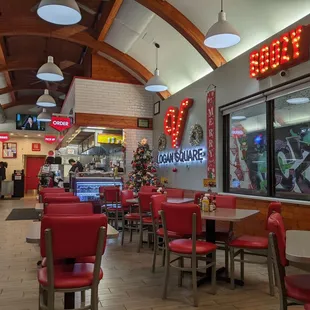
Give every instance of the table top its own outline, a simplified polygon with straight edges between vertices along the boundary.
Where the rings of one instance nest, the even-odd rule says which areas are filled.
[[[310,263],[310,248],[309,244],[310,236],[310,231],[306,231],[288,230],[286,233],[286,258],[290,261],[300,263]]]
[[[36,221],[30,223],[26,237],[26,242],[29,243],[33,243],[38,244],[40,241],[41,226],[41,222],[40,221]],[[108,225],[107,235],[107,239],[111,239],[118,238],[119,232],[114,228],[110,225]]]
[[[211,212],[205,212],[201,211],[201,215],[202,219],[207,220],[225,221],[232,222],[237,222],[249,217],[255,215],[259,213],[259,210],[238,209],[233,209],[219,208],[215,210],[217,211]]]
[[[167,198],[167,202],[170,203],[189,203],[194,201],[194,198]],[[126,200],[127,203],[134,204],[138,204],[138,198],[133,198],[135,199],[130,199]]]

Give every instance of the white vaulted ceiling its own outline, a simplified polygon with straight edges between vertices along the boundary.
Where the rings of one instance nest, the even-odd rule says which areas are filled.
[[[153,43],[157,41],[161,46],[159,53],[159,64],[160,74],[169,86],[169,92],[173,94],[211,72],[212,68],[208,64],[192,45],[172,27],[162,19],[133,0],[125,0],[107,36],[105,41],[121,51],[130,55],[152,72],[155,68],[155,49]],[[241,35],[241,43],[235,47],[219,50],[226,60],[229,61],[293,23],[310,13],[310,0],[224,0],[224,10],[227,14],[227,20],[237,28]],[[217,21],[217,15],[220,9],[220,0],[167,0],[201,30],[204,35],[211,25]]]

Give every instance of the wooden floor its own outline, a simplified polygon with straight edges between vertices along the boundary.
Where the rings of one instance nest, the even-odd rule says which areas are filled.
[[[112,310],[159,310],[198,309],[192,307],[191,286],[190,278],[184,280],[184,288],[177,287],[176,273],[172,272],[167,300],[162,300],[161,296],[163,280],[163,270],[160,266],[160,256],[158,256],[158,267],[155,275],[150,272],[152,256],[151,250],[146,247],[142,249],[140,254],[136,254],[136,243],[128,244],[128,237],[123,248],[118,240],[108,241],[106,252],[102,260],[102,266],[104,273],[104,277],[100,285],[99,296],[101,309]],[[25,237],[30,221],[4,221],[13,208],[33,207],[34,203],[33,197],[18,201],[0,201],[0,310],[31,310],[38,309],[38,286],[36,278],[36,263],[40,258],[38,246],[25,243]],[[265,266],[257,265],[246,265],[246,285],[242,288],[237,288],[232,292],[227,284],[219,283],[217,296],[208,294],[210,287],[206,285],[199,288],[199,309],[218,310],[234,310],[238,309],[265,310],[274,310],[279,309],[277,297],[268,296],[267,273]],[[63,308],[63,295],[58,295],[56,305],[58,309]],[[223,258],[222,251],[218,252],[218,265],[223,266]],[[298,272],[298,270],[291,268],[290,273]],[[292,307],[289,309],[303,309],[303,307]]]

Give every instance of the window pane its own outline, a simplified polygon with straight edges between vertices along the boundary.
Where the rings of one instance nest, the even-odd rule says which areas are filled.
[[[230,185],[230,192],[242,193],[252,195],[267,195],[267,150],[266,127],[266,103],[262,103],[257,105],[239,110],[230,115],[230,149],[229,153]]]
[[[306,89],[292,94],[275,99],[275,120],[274,124],[275,144],[275,165],[276,187],[276,196],[287,198],[308,200],[310,197],[310,112],[310,90]]]

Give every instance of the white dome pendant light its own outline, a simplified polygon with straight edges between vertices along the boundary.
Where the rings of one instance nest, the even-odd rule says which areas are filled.
[[[37,73],[37,77],[42,80],[47,81],[54,82],[58,82],[64,80],[64,77],[62,72],[60,68],[55,64],[54,65],[54,60],[52,56],[48,56],[48,62],[41,66],[38,71]]]
[[[37,120],[41,122],[50,122],[51,120],[51,114],[47,112],[46,108],[43,108],[43,111],[38,115]]]
[[[157,43],[155,43],[156,51],[156,68],[154,74],[154,75],[145,85],[145,90],[152,92],[160,92],[168,90],[168,87],[160,77],[159,75],[158,64],[158,50],[160,47],[161,46]]]
[[[37,105],[41,107],[54,107],[56,106],[56,102],[54,98],[50,95],[48,89],[45,89],[44,92],[44,94],[39,97],[36,104]]]
[[[82,17],[79,7],[75,0],[41,0],[37,10],[39,17],[48,22],[59,25],[71,25],[79,23]]]
[[[233,46],[239,43],[241,39],[239,34],[235,28],[228,22],[226,20],[226,14],[223,10],[223,0],[221,0],[221,10],[218,15],[218,20],[209,30],[206,35],[204,43],[207,46],[211,48],[218,48],[216,49],[227,48]]]

